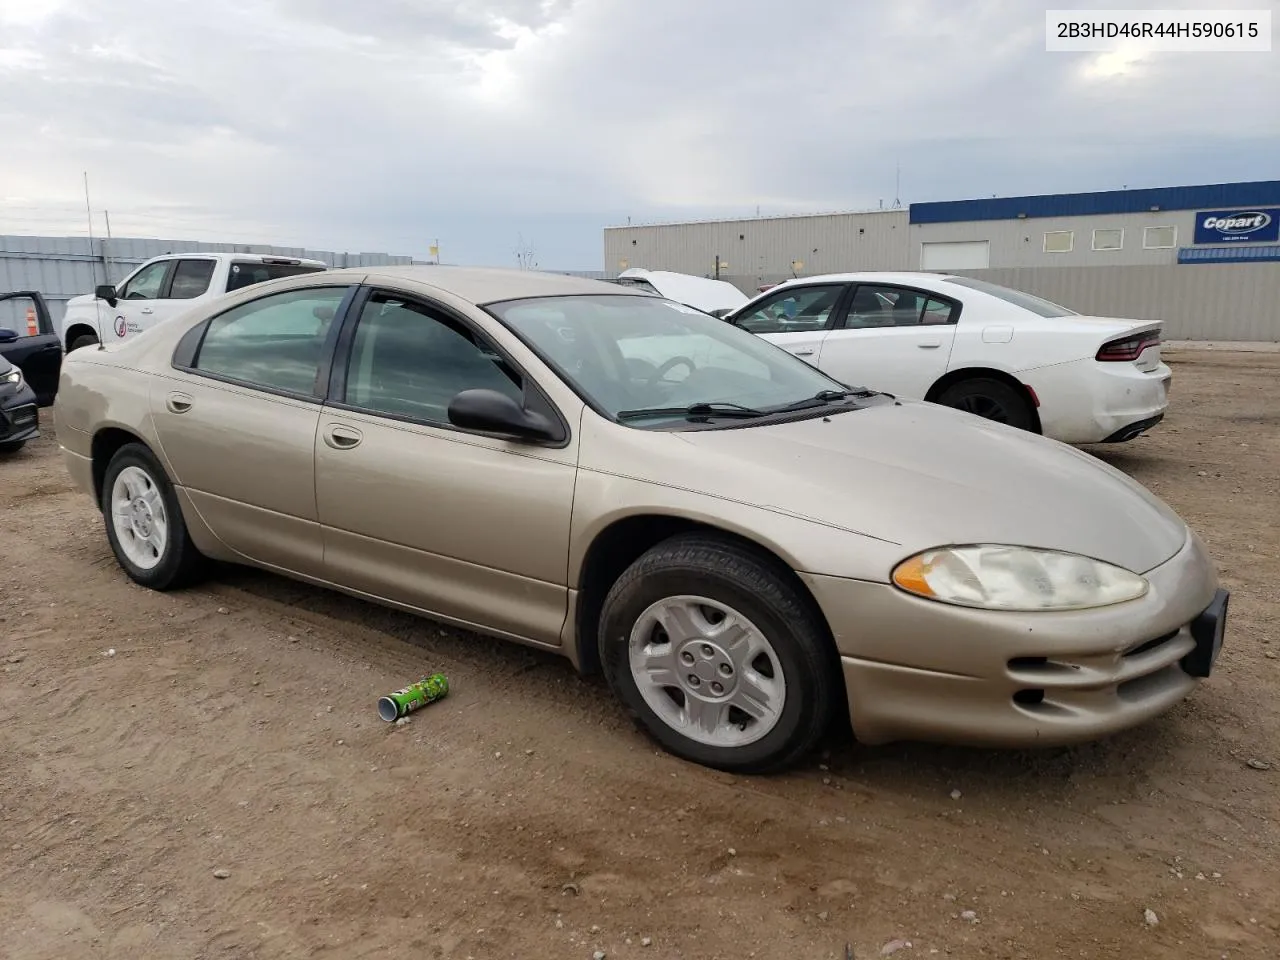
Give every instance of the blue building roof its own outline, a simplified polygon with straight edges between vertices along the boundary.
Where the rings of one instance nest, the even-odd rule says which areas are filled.
[[[1022,214],[1029,218],[1109,215],[1146,212],[1155,208],[1163,211],[1176,210],[1224,209],[1263,206],[1280,206],[1280,180],[1035,196],[918,203],[909,204],[909,222],[914,224],[1016,219]]]

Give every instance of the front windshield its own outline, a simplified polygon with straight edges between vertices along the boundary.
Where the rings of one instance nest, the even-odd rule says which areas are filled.
[[[705,313],[657,297],[602,295],[535,298],[491,304],[487,309],[513,330],[597,409],[636,426],[652,426],[683,418],[679,410],[701,403],[766,411],[805,401],[824,391],[841,390],[845,387],[773,344]]]

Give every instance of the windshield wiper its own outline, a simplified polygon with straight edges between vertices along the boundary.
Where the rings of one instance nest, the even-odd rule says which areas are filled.
[[[730,402],[714,401],[696,403],[683,407],[663,407],[643,408],[620,411],[615,416],[618,421],[622,421],[652,417],[682,417],[693,420],[706,419],[711,417],[732,418],[753,418],[767,416],[766,412],[740,404]]]
[[[820,406],[828,403],[855,397],[866,397],[875,396],[876,392],[865,388],[844,390],[830,389],[820,391],[811,397],[775,408],[770,412],[777,412],[801,410]]]

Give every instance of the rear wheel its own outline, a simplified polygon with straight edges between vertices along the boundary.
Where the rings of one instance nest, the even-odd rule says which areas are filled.
[[[139,443],[130,443],[120,448],[110,460],[104,477],[101,506],[111,547],[122,568],[138,584],[162,591],[185,585],[198,576],[203,558],[190,539],[173,489],[162,467],[148,448]]]
[[[600,626],[600,656],[609,684],[635,721],[668,751],[689,760],[719,769],[747,773],[769,772],[791,765],[811,750],[826,729],[837,699],[839,668],[826,629],[782,571],[749,549],[708,535],[688,535],[667,540],[645,553],[618,579],[604,601]]]
[[[947,387],[937,398],[937,402],[978,416],[1025,430],[1034,430],[1034,419],[1032,407],[1028,399],[1018,390],[999,380],[982,377],[976,377],[958,382]]]

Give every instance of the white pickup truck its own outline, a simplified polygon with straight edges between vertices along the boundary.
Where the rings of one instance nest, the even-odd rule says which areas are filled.
[[[323,261],[240,253],[192,253],[167,255],[150,259],[117,285],[100,285],[93,294],[74,297],[68,301],[65,315],[57,327],[59,338],[67,351],[94,344],[116,342],[143,331],[202,302],[259,282],[327,269]]]

